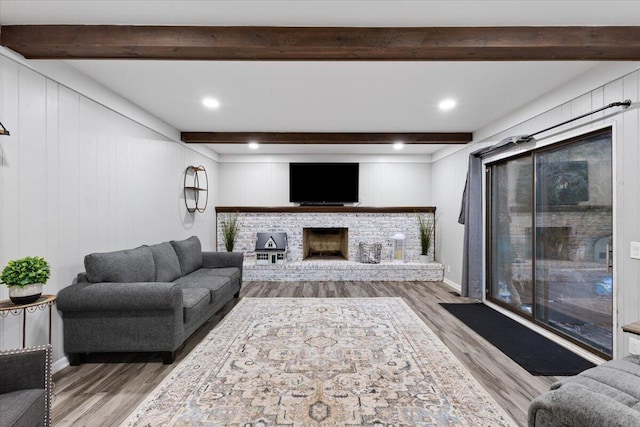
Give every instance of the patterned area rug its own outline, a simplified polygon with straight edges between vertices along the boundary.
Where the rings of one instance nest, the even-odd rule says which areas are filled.
[[[244,298],[225,318],[171,373],[131,415],[124,423],[130,426],[193,426],[197,425],[254,427],[261,426],[404,426],[506,426],[516,425],[438,338],[400,298]]]

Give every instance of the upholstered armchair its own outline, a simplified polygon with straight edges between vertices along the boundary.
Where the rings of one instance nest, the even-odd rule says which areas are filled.
[[[43,346],[21,349],[0,351],[0,427],[19,427],[50,426],[52,349],[50,344]]]

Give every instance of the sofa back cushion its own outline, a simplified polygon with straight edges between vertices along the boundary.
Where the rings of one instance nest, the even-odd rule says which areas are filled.
[[[185,240],[179,241],[170,241],[178,257],[182,276],[189,274],[203,266],[203,262],[201,244],[197,236],[193,236]]]
[[[136,282],[153,282],[155,279],[155,265],[152,253],[149,247],[142,246],[137,248],[105,253],[95,253],[85,256],[84,262],[88,280],[93,283],[102,282],[115,282],[119,283]]]
[[[171,282],[182,276],[181,275],[181,269],[178,257],[171,243],[167,242],[164,242],[159,244],[148,246],[151,251],[155,265],[155,282]]]

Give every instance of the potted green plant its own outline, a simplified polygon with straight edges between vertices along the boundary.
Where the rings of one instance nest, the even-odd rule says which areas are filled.
[[[432,256],[430,252],[431,247],[434,236],[435,222],[435,217],[433,221],[430,221],[422,215],[417,215],[418,220],[421,249],[420,261],[425,263],[432,261]]]
[[[232,252],[235,244],[235,242],[239,227],[238,214],[228,214],[222,219],[221,224],[221,228],[223,241],[225,248],[228,252]]]
[[[45,285],[50,276],[50,266],[44,258],[35,256],[37,257],[26,257],[19,259],[9,261],[0,275],[0,283],[5,284],[8,288],[11,301],[17,304],[27,304],[37,301],[42,292],[42,285]]]

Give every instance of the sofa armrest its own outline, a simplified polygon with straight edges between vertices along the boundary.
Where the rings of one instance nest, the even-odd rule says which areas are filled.
[[[202,251],[203,264],[203,268],[235,267],[242,269],[243,263],[243,252],[210,252]]]
[[[45,389],[47,392],[51,378],[51,365],[52,361],[51,352],[51,345],[44,345],[44,346],[24,348],[25,349],[6,350],[0,351],[0,394],[29,389]]]
[[[156,310],[175,310],[182,308],[182,293],[180,284],[165,282],[145,282],[123,283],[104,282],[94,283],[81,282],[62,289],[57,296],[57,307],[61,312],[70,311],[83,312],[87,311]]]
[[[536,398],[531,402],[528,412],[528,427],[539,427],[543,423],[536,423],[537,411],[545,411],[553,415],[559,425],[568,426],[598,426],[619,427],[631,427],[640,425],[640,412],[602,394],[576,383],[568,383],[555,390],[551,390]]]

